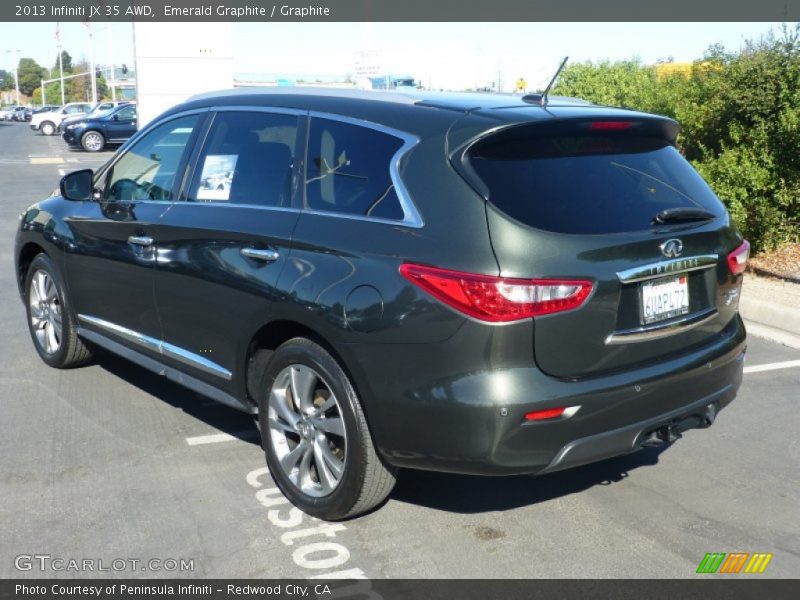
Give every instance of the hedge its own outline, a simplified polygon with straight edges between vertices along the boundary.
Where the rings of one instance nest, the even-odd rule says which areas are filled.
[[[769,250],[785,243],[800,241],[800,27],[790,28],[784,26],[780,31],[746,43],[739,52],[730,52],[718,45],[713,46],[686,72],[659,77],[655,67],[642,65],[638,60],[573,64],[566,67],[553,90],[554,94],[579,97],[599,104],[622,107],[667,115],[683,125],[677,147],[704,177],[727,206],[738,228],[750,240],[754,250]]]

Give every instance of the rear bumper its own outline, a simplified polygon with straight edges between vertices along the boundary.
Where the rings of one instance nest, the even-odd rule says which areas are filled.
[[[710,426],[716,414],[734,399],[742,379],[745,345],[745,328],[738,315],[704,346],[644,367],[599,377],[568,381],[547,376],[534,367],[497,368],[487,371],[459,371],[458,365],[469,348],[486,348],[481,354],[485,364],[493,364],[487,344],[480,346],[467,326],[445,343],[408,347],[374,345],[345,349],[344,353],[356,350],[356,356],[345,357],[356,379],[378,447],[387,460],[395,466],[471,474],[493,475],[552,472],[629,453],[655,441],[655,433]],[[574,416],[543,421],[526,422],[524,416],[529,412],[548,408],[580,406]]]
[[[733,384],[709,396],[705,397],[686,406],[632,425],[574,440],[563,447],[546,467],[538,473],[543,474],[562,470],[587,464],[616,456],[625,455],[647,446],[655,445],[679,438],[682,433],[691,429],[708,427],[712,425],[717,413],[734,399],[739,384]],[[743,363],[744,353],[742,353],[739,362]]]

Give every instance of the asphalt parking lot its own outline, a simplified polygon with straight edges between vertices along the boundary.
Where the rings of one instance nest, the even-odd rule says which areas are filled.
[[[270,482],[253,422],[246,416],[210,401],[122,360],[103,354],[92,367],[60,372],[43,365],[30,342],[12,270],[13,238],[19,212],[55,189],[61,172],[99,166],[109,157],[68,150],[60,138],[34,135],[25,124],[0,123],[0,466],[1,495],[0,577],[89,576],[305,577],[337,574],[377,578],[692,577],[706,552],[758,552],[774,554],[764,574],[734,577],[797,577],[800,572],[800,418],[800,364],[780,364],[800,360],[800,351],[751,337],[749,342],[747,372],[739,397],[708,430],[691,431],[669,449],[655,449],[550,476],[491,479],[404,471],[386,506],[362,518],[339,524],[326,524],[292,510]],[[69,570],[70,560],[92,560],[94,570]],[[181,572],[180,559],[193,563]]]

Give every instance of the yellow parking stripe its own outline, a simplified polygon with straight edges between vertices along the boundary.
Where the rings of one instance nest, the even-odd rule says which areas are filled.
[[[30,164],[34,165],[49,164],[60,164],[64,162],[63,158],[55,157],[36,157],[34,158],[30,158]]]

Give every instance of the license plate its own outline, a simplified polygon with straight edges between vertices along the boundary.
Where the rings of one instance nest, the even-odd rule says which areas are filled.
[[[689,309],[689,296],[687,278],[686,274],[667,278],[662,278],[644,283],[641,288],[642,300],[642,319],[645,325],[668,319],[688,313]]]

